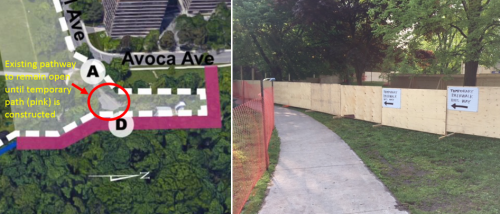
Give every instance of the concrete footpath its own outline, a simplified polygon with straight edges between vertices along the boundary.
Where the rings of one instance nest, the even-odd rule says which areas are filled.
[[[275,107],[275,125],[281,139],[281,150],[278,164],[275,171],[270,189],[260,213],[265,214],[271,214],[284,213],[288,214],[317,213],[365,213],[369,214],[382,213],[390,214],[401,213],[408,213],[395,208],[396,203],[395,199],[386,188],[368,169],[361,160],[340,137],[322,124],[302,113],[281,107]]]

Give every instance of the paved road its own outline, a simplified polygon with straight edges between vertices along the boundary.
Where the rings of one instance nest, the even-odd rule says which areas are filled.
[[[275,114],[276,125],[281,141],[281,149],[279,161],[273,178],[269,193],[265,200],[261,214],[285,213],[289,214],[316,213],[362,213],[367,214],[384,213],[389,214],[406,213],[395,208],[396,202],[394,198],[381,182],[371,173],[360,159],[341,138],[319,122],[302,113],[281,107],[275,107]]]

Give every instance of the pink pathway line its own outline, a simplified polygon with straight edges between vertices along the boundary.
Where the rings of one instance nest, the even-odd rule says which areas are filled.
[[[152,130],[175,129],[195,129],[218,128],[222,127],[220,107],[220,95],[218,77],[218,71],[217,66],[210,66],[205,68],[206,90],[207,100],[208,116],[174,117],[134,117],[134,130]],[[17,150],[48,150],[63,149],[98,131],[109,131],[108,125],[108,121],[103,121],[97,118],[95,118],[81,125],[69,132],[64,134],[59,137],[19,137],[17,141]]]

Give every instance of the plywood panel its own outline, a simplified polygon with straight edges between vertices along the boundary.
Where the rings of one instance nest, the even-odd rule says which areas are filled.
[[[289,105],[296,107],[307,109],[310,109],[311,105],[311,83],[301,83],[290,82],[288,85],[287,93],[291,94],[290,95],[289,101]]]
[[[330,86],[326,84],[318,84],[315,83],[311,84],[311,109],[317,111],[326,113],[331,114],[332,110],[332,108],[330,104],[330,97],[329,97],[331,90],[323,90],[327,88],[330,89]],[[326,99],[323,97],[327,97]]]
[[[243,97],[242,90],[242,81],[240,80],[233,80],[233,87],[232,94],[233,92],[233,97],[239,98]]]
[[[343,85],[341,88],[341,115],[355,115],[355,119],[358,119],[377,123],[381,123],[382,117],[381,107],[382,93],[382,88],[374,86],[347,86]]]
[[[445,134],[446,124],[446,90],[415,89],[401,89],[401,109],[386,108],[382,108],[382,124],[384,125],[419,131],[438,134]],[[381,106],[381,99],[378,105]]]
[[[468,112],[448,110],[447,113],[447,131],[452,132],[483,136],[496,138],[500,138],[500,110],[499,112],[500,104],[500,87],[479,87],[479,93],[478,112]]]
[[[336,84],[321,84],[311,83],[311,109],[320,112],[336,115],[340,115],[340,85]]]
[[[274,101],[276,104],[289,105],[289,102],[290,94],[288,90],[288,82],[274,82]]]
[[[332,84],[330,88],[331,92],[330,93],[332,109],[332,114],[335,115],[341,115],[341,85],[337,84]]]

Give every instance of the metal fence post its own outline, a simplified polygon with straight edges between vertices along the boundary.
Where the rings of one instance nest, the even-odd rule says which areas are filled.
[[[264,95],[264,86],[262,78],[260,81],[261,85],[261,91],[262,109],[262,118],[264,142],[265,153],[266,165],[266,170],[268,170],[269,164],[269,159],[267,143],[266,126],[265,106]]]

